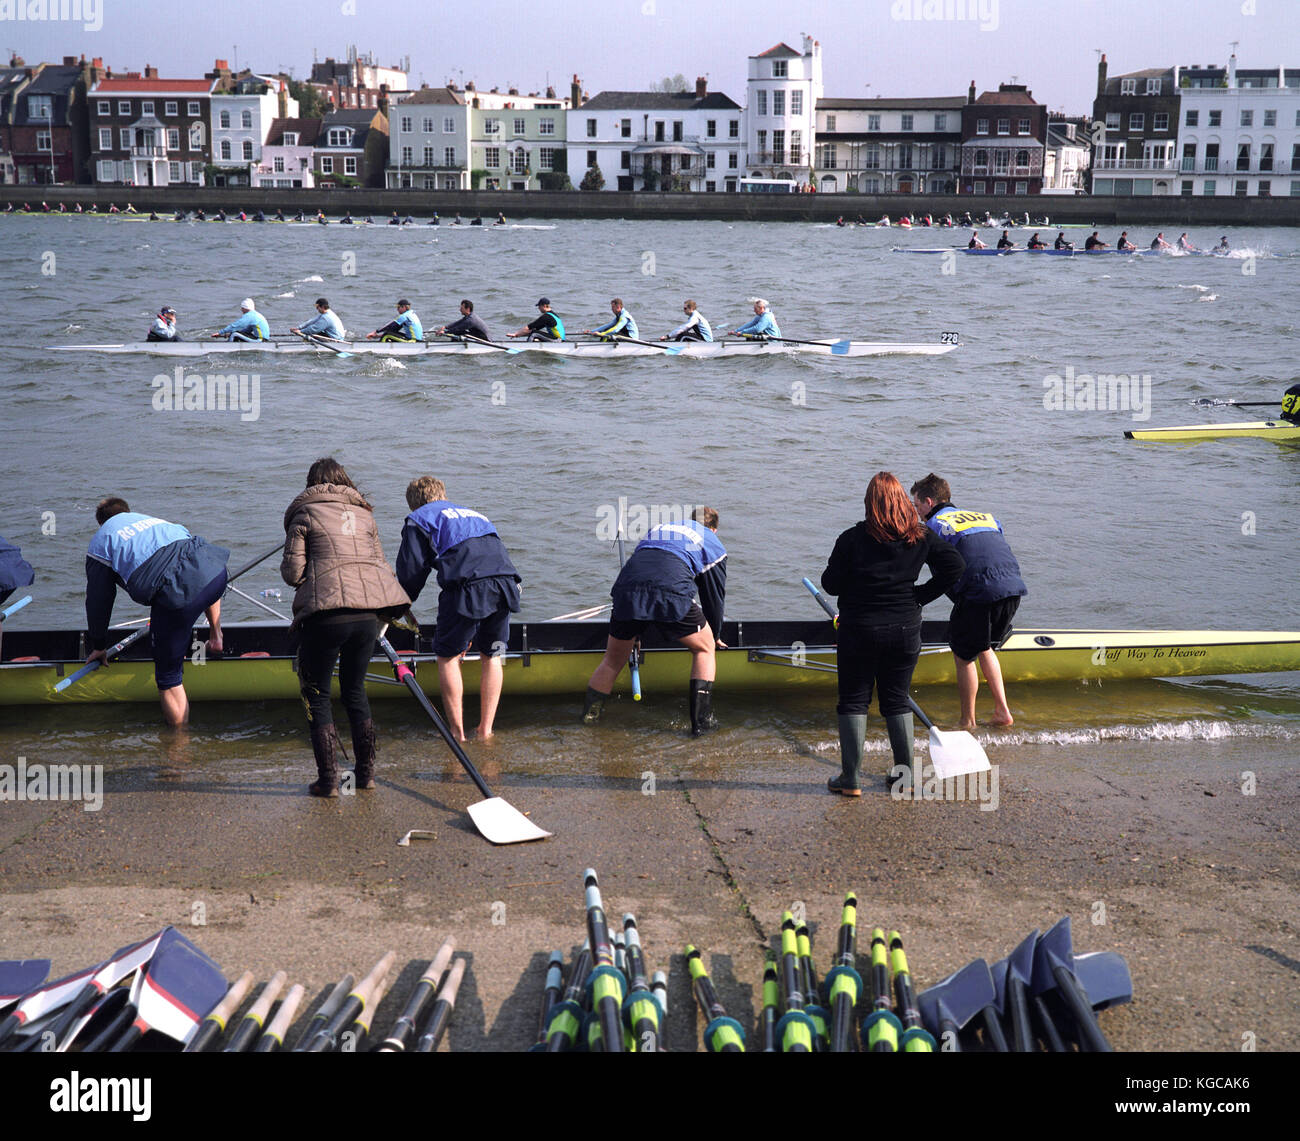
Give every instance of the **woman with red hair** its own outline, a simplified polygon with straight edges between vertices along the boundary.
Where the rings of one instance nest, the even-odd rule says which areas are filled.
[[[871,479],[865,495],[865,519],[839,536],[821,579],[823,589],[840,599],[837,658],[839,699],[837,709],[841,747],[842,774],[828,780],[828,790],[848,796],[860,796],[859,774],[871,696],[877,685],[879,709],[887,728],[897,776],[910,783],[913,755],[913,725],[908,701],[911,678],[921,647],[921,607],[914,591],[923,566],[929,566],[932,579],[944,592],[959,581],[965,566],[959,553],[923,525],[909,496],[892,473],[881,471]]]

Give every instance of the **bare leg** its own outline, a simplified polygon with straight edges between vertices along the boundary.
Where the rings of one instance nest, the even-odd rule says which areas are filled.
[[[713,681],[716,673],[716,663],[715,640],[711,630],[707,627],[679,641],[693,653],[692,662],[691,679]]]
[[[164,719],[168,725],[175,726],[184,724],[188,721],[189,705],[186,692],[182,684],[172,687],[159,690],[160,702]]]
[[[1009,726],[1015,723],[1007,702],[999,660],[994,650],[990,649],[981,653],[977,660],[995,703],[994,715],[989,723],[996,726]]]
[[[207,608],[205,613],[210,627],[210,633],[207,642],[207,649],[220,653],[223,649],[223,637],[220,623],[221,603],[219,598],[213,605]]]
[[[976,698],[978,687],[978,675],[976,669],[975,660],[965,660],[954,655],[960,705],[960,729],[969,730],[976,728],[975,713]]]
[[[476,739],[486,739],[492,737],[495,717],[503,686],[503,657],[483,655],[481,659],[480,700],[480,721],[475,733]]]
[[[630,657],[634,644],[634,640],[626,640],[609,637],[604,657],[591,676],[588,686],[604,694],[611,693],[616,679]]]
[[[463,724],[463,684],[461,674],[461,661],[463,654],[450,658],[441,658],[437,660],[442,701],[447,722],[454,739],[461,741],[466,740]]]

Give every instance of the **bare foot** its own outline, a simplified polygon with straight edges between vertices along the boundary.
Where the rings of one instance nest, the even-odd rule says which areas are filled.
[[[490,740],[494,738],[494,733],[490,732],[491,731],[485,733],[481,726],[476,728],[474,735],[474,739],[479,740]]]
[[[959,724],[958,729],[962,731],[970,732],[974,730],[978,727],[976,721],[964,721]]]
[[[1015,722],[1013,717],[1009,712],[1004,715],[994,715],[987,723],[989,727],[998,728],[1004,728],[1012,726]]]

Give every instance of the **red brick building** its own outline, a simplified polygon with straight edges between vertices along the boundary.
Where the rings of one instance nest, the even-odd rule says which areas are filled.
[[[1047,107],[1033,100],[1032,93],[1024,85],[1000,84],[997,92],[985,92],[977,98],[973,80],[962,115],[960,194],[1038,195],[1042,189],[1047,127]]]

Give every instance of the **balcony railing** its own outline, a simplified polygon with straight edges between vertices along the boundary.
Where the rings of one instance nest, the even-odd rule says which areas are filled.
[[[807,166],[807,155],[800,151],[783,151],[760,152],[756,156],[751,156],[754,165],[764,165],[802,167]]]
[[[1093,165],[1093,169],[1098,170],[1163,171],[1173,171],[1179,169],[1177,160],[1148,158],[1130,159],[1100,158]]]
[[[166,158],[168,152],[166,146],[156,145],[139,145],[130,147],[131,158]]]

